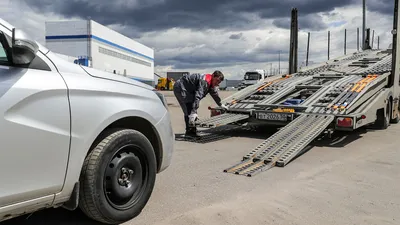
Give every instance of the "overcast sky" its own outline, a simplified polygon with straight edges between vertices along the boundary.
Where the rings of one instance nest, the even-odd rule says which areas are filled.
[[[299,65],[305,64],[307,32],[311,32],[310,61],[319,62],[327,60],[327,51],[328,29],[331,33],[331,58],[343,55],[344,32],[347,28],[347,38],[348,54],[356,50],[357,27],[362,28],[362,0],[196,0],[117,0],[113,1],[103,0],[0,0],[0,16],[15,26],[23,29],[44,45],[44,28],[46,20],[90,18],[146,45],[155,49],[155,72],[164,75],[168,71],[211,72],[217,69],[222,71],[230,79],[241,78],[245,70],[256,69],[277,69],[280,55],[282,72],[286,71],[288,64],[290,15],[292,6],[298,8],[299,24]],[[391,35],[394,0],[367,0],[367,26],[376,31],[374,47],[378,44],[376,36],[380,36],[380,48],[387,48],[391,41]]]

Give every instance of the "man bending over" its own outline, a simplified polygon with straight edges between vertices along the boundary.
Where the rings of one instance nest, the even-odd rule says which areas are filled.
[[[184,114],[184,118],[186,127],[186,131],[185,136],[197,137],[197,131],[195,126],[195,122],[198,118],[197,111],[200,101],[209,93],[212,97],[218,106],[228,109],[226,106],[221,104],[221,99],[218,93],[217,88],[224,79],[224,75],[218,70],[211,74],[196,74],[198,73],[183,76],[175,82],[174,87],[174,94],[182,109]]]

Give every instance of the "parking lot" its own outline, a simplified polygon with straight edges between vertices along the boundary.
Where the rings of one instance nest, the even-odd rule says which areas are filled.
[[[358,131],[345,136],[341,136],[334,142],[323,141],[282,169],[277,167],[251,178],[223,173],[222,170],[233,165],[275,130],[263,129],[256,131],[234,131],[217,141],[206,143],[192,143],[177,140],[172,165],[157,177],[155,189],[149,202],[139,217],[125,224],[144,224],[148,225],[159,224],[184,225],[213,224],[275,224],[299,224],[303,225],[320,224],[328,225],[335,224],[400,224],[400,196],[398,192],[400,185],[400,139],[400,124],[390,126],[386,131]],[[61,209],[51,209],[1,223],[14,225],[31,224],[51,224],[64,225],[68,224],[87,225],[98,224],[89,220],[79,212],[71,212]],[[174,130],[178,136],[184,132],[183,115],[171,92],[165,92],[171,113]],[[207,107],[213,103],[211,96],[201,101],[200,117],[210,116]],[[220,92],[226,97],[231,92]]]

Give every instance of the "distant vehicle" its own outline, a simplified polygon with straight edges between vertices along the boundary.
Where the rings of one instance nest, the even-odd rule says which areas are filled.
[[[240,90],[257,83],[263,80],[268,77],[267,72],[264,70],[257,69],[257,70],[248,71],[246,72],[242,81],[238,86],[239,91]]]
[[[156,89],[159,90],[173,90],[174,83],[175,83],[174,79],[170,78],[160,77],[158,80],[158,82],[156,86]]]
[[[234,91],[238,89],[235,87],[228,87],[224,90],[229,91]]]
[[[0,221],[52,207],[63,207],[72,211],[80,207],[87,216],[97,221],[107,224],[120,224],[139,215],[151,196],[155,182],[156,174],[169,167],[173,153],[174,135],[169,114],[164,96],[149,85],[127,78],[69,62],[59,57],[0,18],[0,113],[0,141],[2,145],[0,153],[0,177],[2,181],[0,189]]]

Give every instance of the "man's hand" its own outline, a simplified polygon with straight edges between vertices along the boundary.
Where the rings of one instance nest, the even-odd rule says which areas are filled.
[[[189,125],[191,126],[195,126],[195,121],[198,120],[198,115],[196,113],[192,113],[194,114],[191,114],[187,117],[189,117]]]
[[[226,112],[228,110],[228,106],[224,104],[222,104],[221,106]]]

